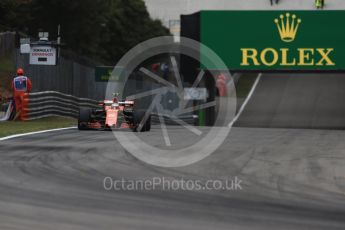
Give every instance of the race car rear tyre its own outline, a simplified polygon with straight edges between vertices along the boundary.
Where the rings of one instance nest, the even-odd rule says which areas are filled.
[[[88,128],[86,124],[89,122],[91,114],[91,109],[87,108],[80,108],[79,112],[78,123],[78,129],[81,130],[87,130]]]
[[[138,130],[139,127],[138,127],[141,122],[144,118],[146,111],[134,111],[133,116],[133,120],[136,127],[134,130],[136,132],[141,131],[139,132],[143,132],[150,131],[151,127],[151,116],[150,114],[147,120],[143,126],[141,130]]]

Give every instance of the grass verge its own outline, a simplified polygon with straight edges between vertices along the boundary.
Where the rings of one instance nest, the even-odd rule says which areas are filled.
[[[0,137],[4,137],[17,134],[21,134],[26,133],[40,131],[52,129],[63,128],[67,127],[76,126],[77,122],[75,119],[69,118],[55,117],[51,117],[49,118],[43,118],[38,120],[21,122],[23,121],[16,121],[0,122]]]

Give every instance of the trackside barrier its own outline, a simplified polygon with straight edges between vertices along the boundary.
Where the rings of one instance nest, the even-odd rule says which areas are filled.
[[[166,125],[186,125],[184,124],[194,125],[198,124],[198,116],[196,115],[185,115],[176,117],[179,119],[174,118],[167,115],[164,115],[162,116]],[[158,114],[153,113],[151,116],[151,120],[152,124],[161,124]]]
[[[23,99],[23,110],[20,115],[20,119],[24,121],[27,120],[33,120],[53,116],[61,116],[65,117],[78,118],[79,112],[79,107],[96,108],[100,108],[99,102],[91,99],[84,98],[80,98],[70,95],[54,91],[46,91],[42,92],[26,94]],[[183,122],[191,125],[195,125],[197,117],[193,115],[186,115],[184,116],[179,116],[178,119]],[[177,123],[175,119],[165,115],[163,116],[164,120],[167,125],[174,125],[181,124],[181,122]],[[151,115],[153,124],[160,124],[159,116],[154,113]]]
[[[4,121],[8,121],[10,118],[12,110],[12,101],[10,101],[7,106],[7,108],[4,116],[0,118],[0,122]]]
[[[51,116],[59,116],[77,118],[79,113],[79,108],[82,107],[95,108],[99,107],[98,101],[93,100],[85,98],[80,98],[70,95],[54,91],[44,91],[46,92],[31,93],[24,96],[24,106],[20,116],[20,120],[33,120]]]

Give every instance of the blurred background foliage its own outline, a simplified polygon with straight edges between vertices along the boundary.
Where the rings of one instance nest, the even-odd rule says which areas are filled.
[[[169,35],[168,29],[164,27],[160,21],[151,19],[145,5],[144,0],[40,0],[0,0],[0,31],[19,31],[36,38],[38,31],[46,31],[50,33],[50,39],[55,40],[57,36],[57,26],[61,25],[62,42],[65,48],[73,51],[80,55],[100,61],[105,64],[114,65],[130,48],[143,41],[156,36]]]

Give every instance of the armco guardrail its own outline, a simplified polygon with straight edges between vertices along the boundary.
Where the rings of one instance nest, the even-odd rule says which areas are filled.
[[[164,115],[162,116],[165,124],[168,125],[186,125],[184,124],[194,125],[198,123],[198,116],[196,115],[189,115],[179,116],[177,117],[178,119],[171,117],[167,115]],[[151,116],[151,122],[154,124],[159,124],[161,123],[158,114],[154,113]]]
[[[99,107],[98,101],[93,100],[84,98],[80,98],[58,92],[52,91],[47,91],[45,92],[31,93],[26,95],[24,100],[26,100],[28,107],[24,109],[22,117],[21,115],[22,120],[33,120],[51,116],[62,116],[76,118],[78,117],[80,107],[85,107],[94,108]]]
[[[80,98],[73,96],[54,91],[48,91],[44,92],[32,93],[25,95],[24,100],[27,107],[22,110],[24,110],[21,115],[21,120],[33,120],[51,116],[60,116],[76,118],[78,117],[80,107],[99,108],[98,101],[93,100],[85,98]],[[179,116],[178,119],[181,121],[192,125],[195,124],[197,117],[193,115],[187,115],[183,116]],[[165,115],[163,116],[164,120],[167,125],[171,125],[182,124],[175,121],[177,120]],[[152,123],[156,124],[161,122],[157,114],[153,113],[152,116]]]
[[[12,101],[11,101],[7,104],[6,111],[4,112],[4,116],[3,116],[0,118],[0,122],[9,120],[9,119],[11,115]]]

